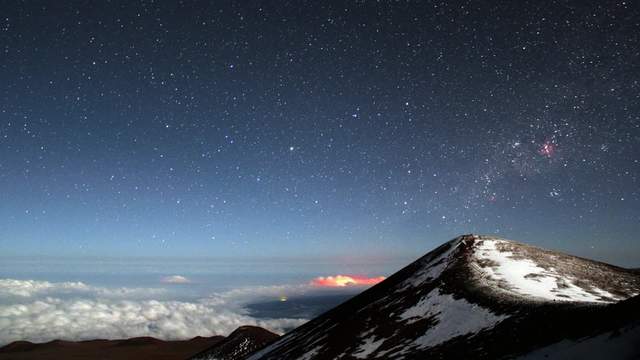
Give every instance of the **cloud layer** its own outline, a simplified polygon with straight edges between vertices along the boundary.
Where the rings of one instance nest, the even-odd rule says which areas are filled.
[[[0,279],[0,304],[6,303],[9,300],[20,301],[30,297],[45,297],[92,296],[104,298],[141,298],[157,296],[164,294],[167,290],[160,288],[128,288],[124,287],[116,288],[104,288],[91,286],[81,282],[55,282],[28,280]]]
[[[31,280],[0,279],[0,346],[16,340],[43,342],[55,339],[78,340],[103,338],[109,339],[150,336],[162,339],[186,339],[198,336],[227,335],[238,327],[244,325],[257,325],[279,333],[304,323],[307,319],[280,318],[276,319],[257,319],[250,316],[244,306],[248,304],[268,300],[306,296],[349,288],[359,289],[381,282],[385,277],[366,277],[337,275],[317,278],[306,284],[243,287],[220,293],[215,293],[205,298],[192,301],[173,300],[170,292],[162,288],[111,288],[91,286],[82,282],[54,282]],[[191,280],[178,274],[160,279],[163,284],[190,284]]]
[[[241,325],[258,325],[278,332],[305,323],[305,319],[256,319],[249,316],[242,305],[257,298],[279,293],[286,289],[264,287],[253,289],[240,289],[191,302],[168,300],[156,300],[152,298],[163,293],[164,289],[120,288],[115,289],[95,287],[79,282],[66,282],[54,283],[45,281],[0,279],[0,346],[18,340],[41,342],[57,339],[77,340],[103,338],[110,339],[143,336],[151,336],[163,339],[185,339],[199,336],[226,335]]]

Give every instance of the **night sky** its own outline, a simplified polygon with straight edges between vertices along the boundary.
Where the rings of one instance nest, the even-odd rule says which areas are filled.
[[[247,257],[418,256],[463,232],[492,234],[628,266],[640,266],[640,44],[640,12],[631,2],[593,1],[417,2],[373,1],[324,2],[70,1],[3,2],[0,22],[0,255],[104,256],[218,256]]]

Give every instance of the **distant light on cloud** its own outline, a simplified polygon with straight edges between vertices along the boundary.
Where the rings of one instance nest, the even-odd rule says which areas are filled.
[[[170,276],[162,277],[161,282],[167,284],[184,284],[191,283],[191,280],[183,276],[179,275],[174,275]]]
[[[374,285],[386,279],[384,276],[374,277],[366,277],[351,275],[334,275],[336,276],[318,277],[312,280],[311,283],[313,286],[324,287],[336,287],[359,286],[367,286]]]

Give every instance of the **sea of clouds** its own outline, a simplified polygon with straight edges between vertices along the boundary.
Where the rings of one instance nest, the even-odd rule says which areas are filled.
[[[271,319],[257,319],[250,316],[244,305],[264,299],[272,299],[283,295],[304,294],[313,290],[310,285],[293,285],[250,287],[212,294],[204,298],[190,301],[171,299],[166,288],[112,288],[92,286],[81,282],[53,282],[32,280],[0,279],[0,346],[18,340],[26,340],[34,342],[44,342],[56,339],[73,340],[98,339],[115,339],[142,336],[150,336],[162,339],[187,339],[197,336],[227,335],[238,327],[244,325],[257,325],[279,333],[303,323],[308,319],[281,318]],[[176,275],[162,280],[162,284],[189,284],[188,278]]]

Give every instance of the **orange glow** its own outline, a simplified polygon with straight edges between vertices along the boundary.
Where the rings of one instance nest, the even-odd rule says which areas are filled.
[[[311,283],[312,285],[320,287],[336,287],[357,286],[361,286],[374,285],[386,279],[384,276],[374,277],[370,278],[352,275],[335,275],[337,276],[318,277],[312,280]]]

